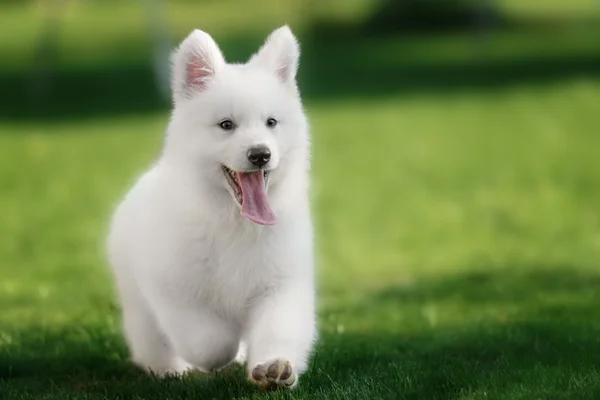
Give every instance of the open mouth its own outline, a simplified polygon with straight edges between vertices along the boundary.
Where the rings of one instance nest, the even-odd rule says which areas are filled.
[[[252,221],[264,225],[273,225],[275,222],[275,216],[270,207],[266,192],[269,176],[269,171],[258,170],[247,172],[241,172],[232,170],[222,164],[221,169],[231,189],[232,194],[237,203],[241,208],[241,214]]]
[[[233,192],[235,198],[239,205],[239,206],[243,206],[243,194],[240,182],[240,177],[237,176],[240,174],[244,174],[257,173],[260,171],[254,171],[249,173],[239,172],[234,171],[227,167],[222,164],[221,168],[225,176],[227,181]],[[268,183],[269,171],[264,170],[263,173],[264,189],[266,192],[267,185]]]

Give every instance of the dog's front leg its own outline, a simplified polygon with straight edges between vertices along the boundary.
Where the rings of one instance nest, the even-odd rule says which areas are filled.
[[[197,369],[206,372],[217,370],[229,364],[235,358],[240,338],[240,332],[234,325],[218,316],[208,308],[196,303],[189,302],[184,299],[173,296],[161,296],[160,300],[155,296],[153,300],[154,309],[160,324],[176,354]]]
[[[292,388],[298,384],[299,375],[306,370],[308,360],[316,334],[314,308],[314,289],[310,282],[289,283],[277,288],[261,299],[252,310],[249,323],[248,340],[249,349],[248,360],[248,370],[250,380],[265,388],[278,387]]]

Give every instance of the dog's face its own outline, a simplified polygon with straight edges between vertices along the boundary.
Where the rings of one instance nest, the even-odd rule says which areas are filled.
[[[299,52],[298,44],[287,26],[273,32],[259,51],[245,64],[227,64],[217,45],[209,35],[197,30],[185,39],[173,57],[173,78],[174,108],[166,151],[195,167],[199,174],[220,190],[228,191],[233,202],[237,203],[245,217],[259,224],[275,224],[275,216],[269,204],[269,194],[281,186],[291,168],[305,168],[302,162],[307,156],[308,141],[307,126],[295,81]]]

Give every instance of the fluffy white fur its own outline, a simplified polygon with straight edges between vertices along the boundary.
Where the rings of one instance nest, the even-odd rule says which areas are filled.
[[[125,332],[134,362],[145,369],[158,374],[185,372],[190,369],[209,371],[220,369],[235,359],[247,362],[249,379],[262,386],[294,387],[300,373],[305,371],[315,337],[313,268],[313,237],[308,198],[309,138],[307,123],[295,83],[299,51],[297,42],[287,25],[274,31],[260,50],[245,64],[227,64],[217,45],[207,33],[197,30],[187,37],[173,55],[172,85],[174,106],[162,153],[156,163],[140,177],[115,212],[108,241],[109,260],[113,268],[122,305]],[[269,202],[277,218],[275,226],[259,225],[242,217],[221,169],[222,164],[236,171],[249,170],[246,150],[255,145],[266,145],[272,153],[267,191]],[[230,117],[238,127],[233,132],[223,131],[218,123]],[[278,120],[277,127],[269,128],[264,123],[269,116]]]

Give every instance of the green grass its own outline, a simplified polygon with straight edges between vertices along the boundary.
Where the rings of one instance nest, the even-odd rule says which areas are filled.
[[[24,31],[19,42],[0,35],[0,79],[4,93],[0,115],[0,285],[0,399],[252,399],[599,399],[600,309],[600,165],[596,159],[600,145],[600,48],[585,26],[557,32],[498,32],[483,55],[475,52],[480,43],[464,33],[447,37],[315,40],[306,32],[301,79],[313,132],[313,206],[317,231],[320,340],[311,366],[296,392],[265,394],[246,383],[241,368],[232,368],[218,374],[160,381],[145,376],[130,365],[120,330],[119,314],[102,249],[108,219],[119,197],[158,153],[168,116],[166,105],[151,88],[141,24],[115,25],[130,41],[116,47],[119,35],[90,17],[90,12],[108,13],[100,6],[73,21],[74,26],[88,19],[101,33],[79,37],[72,30],[63,43],[56,73],[64,93],[46,102],[48,114],[28,114],[26,99],[14,82],[28,82],[23,71],[35,25],[21,6],[1,15],[23,16],[23,25],[7,20]],[[258,44],[253,35],[264,31],[265,23],[254,21],[252,37],[239,38],[244,25],[237,25],[217,2],[209,4],[226,46],[239,59]],[[176,36],[187,30],[193,18],[178,10]],[[256,16],[279,12],[268,7],[256,10]],[[92,43],[98,51],[83,54]],[[84,86],[96,76],[96,86]]]

